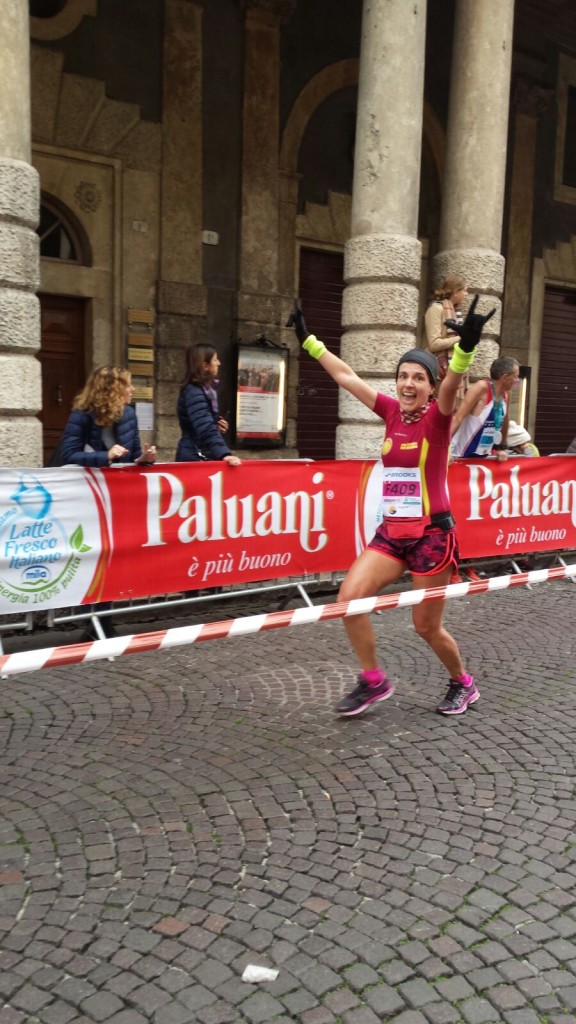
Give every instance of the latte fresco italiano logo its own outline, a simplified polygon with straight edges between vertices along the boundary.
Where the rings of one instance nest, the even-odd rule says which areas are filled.
[[[80,555],[91,550],[84,540],[83,528],[79,523],[69,536],[61,519],[53,513],[53,498],[49,489],[32,473],[21,475],[18,487],[10,496],[11,505],[0,518],[0,595],[15,605],[40,604],[51,599],[66,590],[74,579],[82,562]]]

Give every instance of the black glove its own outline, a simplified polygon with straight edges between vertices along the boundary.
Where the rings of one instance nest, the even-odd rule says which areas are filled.
[[[294,299],[294,308],[287,321],[285,326],[288,328],[294,326],[296,335],[300,343],[302,344],[310,334],[306,324],[299,299]]]
[[[482,330],[487,321],[493,316],[496,311],[496,306],[486,315],[477,314],[474,312],[479,298],[478,294],[476,294],[471,304],[464,322],[460,324],[453,320],[446,320],[445,325],[451,330],[458,334],[460,339],[459,344],[462,351],[469,353],[473,351],[480,341]]]

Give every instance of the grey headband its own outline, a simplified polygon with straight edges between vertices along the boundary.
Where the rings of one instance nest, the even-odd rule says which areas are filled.
[[[438,378],[438,365],[436,357],[432,353],[419,349],[412,349],[405,353],[400,359],[397,365],[396,372],[396,380],[398,376],[400,365],[406,362],[413,362],[418,364],[423,367],[426,371],[432,384],[436,385]]]

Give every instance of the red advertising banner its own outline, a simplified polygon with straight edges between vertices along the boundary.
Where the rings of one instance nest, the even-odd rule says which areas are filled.
[[[362,463],[352,462],[249,461],[236,468],[223,463],[167,464],[143,472],[140,466],[128,472],[111,472],[105,476],[112,509],[130,508],[129,515],[114,516],[114,551],[108,567],[101,599],[113,599],[135,583],[143,593],[172,592],[322,572],[349,565],[355,557],[353,525]]]
[[[0,469],[0,613],[6,613],[139,598],[154,595],[346,570],[370,539],[382,515],[382,464],[362,461],[265,461],[246,461],[236,468],[221,462],[166,464],[86,471],[76,467],[40,470]],[[491,459],[458,461],[449,468],[450,494],[463,559],[576,548],[576,461],[569,457],[514,459],[502,464]]]
[[[551,456],[540,458],[511,458],[505,462],[498,462],[494,459],[470,460],[456,460],[449,468],[449,486],[452,511],[456,519],[461,557],[465,559],[576,548],[576,458],[569,456]]]

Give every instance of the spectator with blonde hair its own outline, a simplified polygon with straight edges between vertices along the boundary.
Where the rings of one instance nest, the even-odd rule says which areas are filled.
[[[440,381],[444,379],[458,336],[454,330],[446,325],[446,320],[461,324],[463,319],[460,308],[467,295],[467,285],[465,279],[460,275],[455,274],[447,277],[438,288],[434,290],[433,296],[425,315],[425,336],[428,350],[434,354],[438,362],[438,376]],[[459,400],[463,395],[467,387],[468,375],[465,374],[459,392]]]
[[[142,451],[135,411],[131,404],[134,391],[130,371],[121,367],[104,365],[97,368],[90,374],[84,386],[76,397],[58,449],[58,464],[88,467],[104,467],[120,463],[138,463],[153,464],[156,458],[156,447],[145,445]],[[82,641],[100,640],[101,635],[96,629],[94,620],[98,619],[100,630],[105,637],[117,636],[114,624],[108,614],[98,618],[98,613],[108,613],[112,607],[110,601],[82,607],[94,613],[94,619],[83,634]]]
[[[135,410],[132,406],[133,387],[130,372],[122,367],[105,365],[97,368],[90,374],[84,386],[74,400],[73,407],[65,428],[60,446],[59,457],[61,465],[72,464],[88,467],[104,467],[114,463],[154,463],[156,456],[155,446],[141,446]]]

